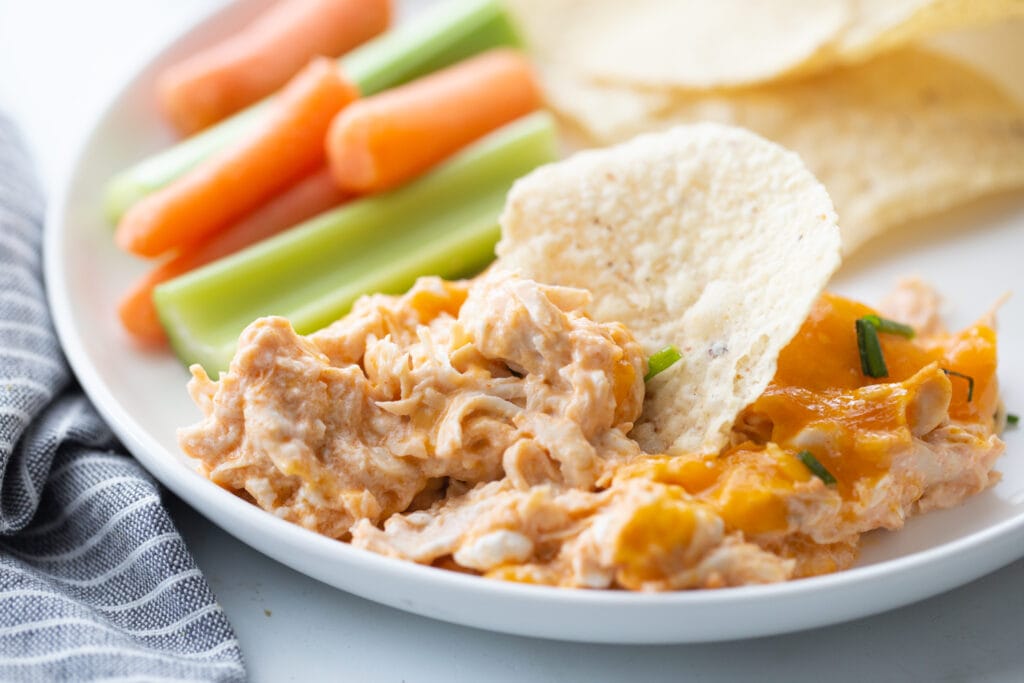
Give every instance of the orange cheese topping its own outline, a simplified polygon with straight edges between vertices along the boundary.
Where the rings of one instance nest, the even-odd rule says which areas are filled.
[[[715,486],[706,494],[712,501],[728,528],[741,530],[750,535],[789,531],[789,502],[798,484],[811,480],[811,473],[793,454],[772,444],[760,449],[751,444],[746,444],[719,457],[723,472]]]
[[[990,325],[979,323],[955,334],[946,335],[931,342],[929,352],[945,368],[972,377],[975,382],[972,400],[968,401],[969,384],[961,378],[952,378],[953,396],[950,408],[950,418],[961,421],[983,423],[992,420],[998,406],[999,392],[996,374],[996,332]]]
[[[550,582],[544,576],[539,573],[534,567],[527,565],[503,565],[485,573],[484,576],[488,578],[527,584],[542,585]]]
[[[879,334],[889,377],[882,379],[867,377],[862,373],[855,330],[855,320],[876,312],[867,306],[826,292],[819,298],[799,332],[780,354],[776,375],[772,383],[772,387],[797,387],[811,391],[831,389],[854,389],[880,382],[901,381],[908,378],[934,359],[914,340],[891,334]]]
[[[908,379],[930,363],[937,362],[940,367],[974,377],[975,383],[974,395],[969,403],[967,381],[955,381],[950,416],[957,420],[978,421],[991,419],[999,399],[996,379],[996,333],[988,324],[978,323],[958,333],[922,339],[909,339],[893,334],[879,334],[889,377],[877,379],[865,376],[861,370],[854,325],[857,319],[876,312],[867,306],[827,292],[817,302],[798,334],[781,353],[772,387],[798,387],[813,391],[832,389],[854,389],[878,383],[899,382]]]
[[[869,307],[826,293],[817,303],[799,333],[781,353],[776,376],[763,395],[748,410],[747,415],[769,420],[772,441],[797,451],[807,449],[837,478],[840,492],[847,498],[860,478],[872,479],[887,473],[892,449],[910,441],[926,406],[946,408],[951,418],[967,421],[993,420],[998,398],[995,331],[981,323],[956,334],[924,339],[909,339],[893,334],[879,334],[888,377],[875,379],[862,374],[854,321],[873,312]],[[968,401],[968,381],[946,375],[943,369],[953,370],[975,378],[974,396]]]
[[[710,507],[721,516],[728,529],[745,531],[748,535],[787,531],[788,526],[788,501],[797,484],[811,480],[812,474],[793,453],[772,444],[762,446],[751,443],[744,443],[720,455],[660,457],[640,460],[619,469],[618,478],[641,478],[680,488]]]
[[[619,566],[619,582],[628,586],[639,586],[646,581],[663,577],[666,573],[665,568],[678,563],[674,555],[687,552],[697,525],[698,507],[676,487],[663,487],[653,499],[635,510],[620,532],[617,541],[614,560]]]
[[[871,483],[888,472],[893,452],[910,444],[914,435],[929,431],[948,415],[957,420],[992,420],[998,398],[995,332],[982,323],[957,334],[912,340],[893,334],[879,335],[890,376],[875,379],[862,374],[854,321],[875,312],[870,307],[827,293],[816,304],[801,330],[781,354],[776,376],[763,395],[748,408],[741,422],[755,425],[755,442],[741,443],[720,454],[647,457],[620,468],[615,478],[640,478],[680,488],[720,514],[728,529],[760,536],[789,531],[789,506],[797,489],[810,486],[813,475],[796,454],[809,450],[837,480],[836,490],[844,499],[854,499],[857,482],[866,479]],[[967,402],[967,381],[945,375],[944,368],[975,377],[974,396]]]
[[[616,362],[612,372],[613,390],[613,395],[617,406],[625,404],[631,393],[636,377],[636,372],[633,366],[623,353]]]
[[[460,286],[456,283],[447,281],[439,281],[441,291],[435,291],[428,288],[414,289],[407,297],[409,306],[417,315],[420,324],[427,324],[444,313],[452,317],[457,317],[460,309],[468,296],[468,289]]]
[[[857,481],[864,477],[873,480],[887,473],[894,450],[909,444],[912,438],[912,416],[923,386],[939,386],[929,393],[949,393],[949,381],[936,365],[931,364],[920,373],[904,382],[868,386],[853,390],[825,389],[817,392],[774,384],[749,409],[766,417],[772,422],[771,441],[796,451],[809,450],[836,479],[840,493],[849,498]]]

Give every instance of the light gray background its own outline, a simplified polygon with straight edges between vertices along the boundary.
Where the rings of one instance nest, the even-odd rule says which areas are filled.
[[[246,547],[170,496],[171,512],[235,627],[254,681],[630,681],[867,681],[1024,681],[1024,560],[942,596],[882,615],[816,631],[756,640],[705,645],[640,647],[571,644],[498,635],[449,625],[386,608],[346,594],[297,573]],[[224,0],[0,0],[0,106],[20,122],[36,155],[44,183],[51,188],[64,175],[72,150],[113,90],[159,46]]]

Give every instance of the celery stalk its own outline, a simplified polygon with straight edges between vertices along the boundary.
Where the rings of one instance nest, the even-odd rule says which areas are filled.
[[[339,60],[344,74],[355,84],[363,95],[371,95],[456,63],[476,54],[498,46],[520,46],[521,42],[506,13],[496,0],[451,0],[432,11],[425,11],[413,20],[403,24],[358,48]]]
[[[429,274],[450,278],[472,275],[493,259],[493,248],[499,236],[497,221],[506,193],[516,178],[556,157],[555,126],[547,113],[534,113],[497,130],[416,181],[391,192],[359,200],[323,214],[273,238],[157,287],[154,296],[159,315],[178,356],[187,364],[198,362],[211,372],[227,368],[240,331],[253,320],[266,314],[287,316],[299,333],[311,333],[345,314],[358,296],[373,292],[400,293],[409,288],[418,276]]]
[[[408,81],[494,47],[520,45],[517,34],[497,0],[449,0],[424,12],[413,20],[385,33],[338,60],[341,70],[358,88],[363,95],[369,95]],[[150,157],[119,173],[110,180],[105,191],[104,211],[113,223],[136,201],[171,182],[192,168],[205,158],[243,136],[257,125],[265,113],[269,99],[254,105],[210,128]]]
[[[270,100],[264,100],[193,136],[137,163],[133,166],[118,173],[106,185],[104,196],[104,212],[110,222],[115,223],[137,201],[168,184],[192,168],[205,158],[243,136],[254,127],[265,113]]]

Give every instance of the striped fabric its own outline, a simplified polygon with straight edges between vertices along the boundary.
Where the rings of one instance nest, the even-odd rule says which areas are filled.
[[[120,446],[74,382],[58,345],[45,304],[40,264],[41,198],[31,179],[28,162],[9,122],[0,115],[0,681],[78,681],[101,680],[162,681],[236,681],[245,679],[240,650],[229,624],[160,501],[160,489],[134,460],[118,452]]]

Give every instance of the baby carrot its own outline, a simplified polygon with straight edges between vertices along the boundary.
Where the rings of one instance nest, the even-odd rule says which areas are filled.
[[[153,289],[161,283],[240,250],[342,204],[349,196],[338,188],[326,166],[321,169],[301,180],[263,206],[222,232],[199,244],[185,248],[175,257],[156,267],[136,282],[120,301],[118,313],[123,326],[137,341],[146,346],[157,346],[166,343],[166,334],[158,318],[152,297]]]
[[[139,201],[121,219],[114,239],[121,248],[141,256],[154,257],[199,241],[223,229],[267,201],[293,182],[316,169],[324,160],[323,138],[334,115],[358,96],[355,88],[342,78],[331,60],[319,57],[293,78],[274,101],[264,124],[249,137],[199,165],[171,184]]]
[[[493,47],[520,45],[519,39],[510,19],[499,0],[443,0],[426,6],[413,20],[400,24],[355,49],[338,60],[338,66],[364,97],[415,79]],[[136,163],[110,179],[104,192],[104,209],[111,222],[116,223],[130,207],[144,197],[171,183],[211,156],[236,143],[261,125],[272,108],[272,98],[268,98],[174,145]]]
[[[499,234],[498,218],[507,193],[516,178],[557,157],[554,121],[540,111],[509,124],[475,142],[423,176],[391,192],[353,200],[238,253],[161,284],[152,294],[172,347],[185,364],[202,363],[211,374],[227,368],[241,330],[260,315],[285,315],[300,334],[308,334],[343,316],[359,296],[369,293],[398,293],[406,291],[419,276],[430,274],[451,278],[471,276],[492,261]]]
[[[183,134],[190,134],[213,124],[276,91],[315,56],[337,57],[384,31],[391,19],[391,0],[280,0],[242,30],[225,40],[167,68],[159,77],[157,88],[163,110],[174,126]]]
[[[340,187],[356,193],[370,193],[393,188],[418,175],[483,135],[538,108],[541,103],[541,94],[529,63],[521,54],[509,49],[497,49],[482,54],[417,80],[356,102],[336,116],[330,127],[326,145],[331,168]]]

